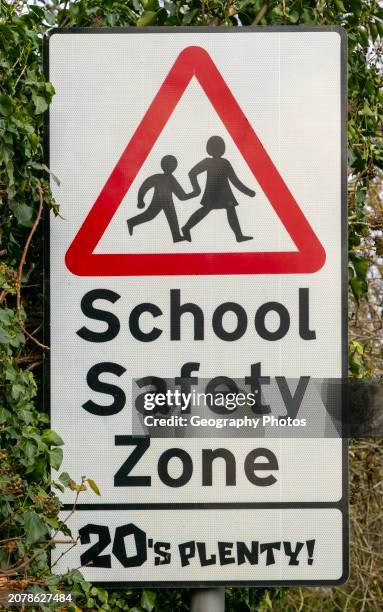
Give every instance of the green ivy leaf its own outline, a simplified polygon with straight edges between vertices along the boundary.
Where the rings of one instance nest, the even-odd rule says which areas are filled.
[[[4,115],[5,116],[9,116],[12,112],[13,105],[12,100],[9,96],[4,93],[0,93],[0,114]]]
[[[50,517],[46,517],[45,519],[46,523],[54,529],[58,529],[60,527],[60,523],[58,519],[56,518]]]
[[[0,309],[0,322],[5,324],[6,326],[10,325],[14,316],[14,312],[10,309],[2,308],[4,309]]]
[[[353,261],[354,268],[358,277],[362,279],[366,279],[367,274],[369,267],[369,262],[367,258],[358,258]]]
[[[35,444],[29,440],[26,440],[24,446],[24,451],[27,461],[27,465],[32,465],[34,462],[34,460],[38,451],[38,450]]]
[[[55,26],[56,24],[56,15],[49,11],[44,11],[44,16],[45,20],[49,26]]]
[[[11,337],[5,329],[0,327],[0,343],[3,344],[9,344],[11,340]]]
[[[70,476],[67,472],[63,472],[59,477],[59,480],[64,486],[68,486],[70,481],[72,480]]]
[[[292,11],[289,15],[289,21],[294,24],[298,22],[299,20],[299,13],[295,11]]]
[[[142,592],[140,604],[142,608],[148,612],[152,612],[155,606],[156,595],[156,591],[146,590],[146,589],[142,591]]]
[[[144,11],[157,11],[160,7],[158,0],[147,0],[147,1],[143,3],[143,7]]]
[[[146,27],[152,25],[156,23],[157,15],[157,13],[153,11],[144,11],[142,15],[138,20],[137,23],[137,27]]]
[[[37,115],[42,113],[45,112],[48,107],[48,102],[42,97],[38,95],[33,94],[32,96],[32,100],[34,104],[35,108],[35,114]]]
[[[23,203],[19,203],[13,200],[9,204],[10,208],[14,214],[19,224],[23,226],[28,227],[32,226],[33,211],[32,207],[28,205]]]
[[[44,431],[41,437],[42,441],[47,445],[60,446],[64,445],[64,441],[62,439],[56,432],[51,429],[49,429]]]
[[[42,163],[30,162],[29,165],[32,169],[42,170],[50,175],[53,181],[59,186],[60,186],[60,181],[58,177],[49,169],[47,165]]]
[[[23,520],[26,533],[26,541],[29,546],[40,540],[44,538],[47,534],[47,528],[46,526],[38,514],[32,510],[26,510],[23,515]]]
[[[367,293],[368,287],[367,282],[364,280],[358,277],[354,277],[350,279],[350,285],[354,295],[357,300],[359,300]]]
[[[60,468],[63,458],[63,450],[60,448],[55,448],[49,451],[50,462],[53,469],[57,470]]]
[[[345,12],[345,8],[342,0],[334,0],[335,5],[339,11],[344,13]]]
[[[2,424],[10,421],[11,417],[11,413],[2,406],[0,406],[0,423]]]

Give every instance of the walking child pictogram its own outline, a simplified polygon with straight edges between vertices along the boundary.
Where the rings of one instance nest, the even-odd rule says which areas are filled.
[[[206,158],[200,162],[189,172],[189,176],[193,189],[193,193],[198,195],[202,192],[196,176],[206,171],[206,187],[201,202],[201,208],[194,212],[182,229],[184,235],[187,241],[191,241],[191,237],[190,230],[206,217],[213,210],[225,208],[226,210],[228,222],[235,235],[237,242],[243,242],[251,239],[254,237],[243,235],[235,208],[238,204],[231,189],[230,183],[240,191],[250,197],[255,197],[255,192],[244,185],[236,175],[230,162],[226,159],[222,157],[225,151],[225,144],[223,139],[218,136],[213,136],[207,142],[206,149],[210,157]]]
[[[131,236],[135,226],[151,221],[163,210],[166,217],[175,243],[186,240],[191,242],[190,230],[206,217],[211,210],[226,208],[228,222],[235,235],[237,242],[251,240],[253,236],[246,236],[242,232],[235,208],[238,204],[231,189],[230,183],[240,191],[250,197],[255,197],[255,192],[244,185],[236,175],[230,162],[221,156],[225,153],[225,144],[222,138],[218,136],[213,136],[207,141],[206,149],[210,157],[201,161],[189,172],[189,176],[193,190],[188,195],[183,189],[176,179],[173,174],[177,166],[177,159],[171,155],[164,156],[161,161],[161,166],[164,172],[148,177],[141,186],[138,193],[138,208],[145,208],[144,198],[147,192],[154,187],[154,194],[151,202],[145,211],[127,220],[128,229]],[[207,173],[205,190],[201,202],[202,208],[193,213],[180,232],[178,220],[173,200],[173,195],[182,200],[187,200],[198,196],[202,192],[196,176],[204,172]]]
[[[176,212],[173,200],[173,193],[179,200],[187,200],[195,196],[194,192],[187,195],[173,174],[178,165],[177,160],[173,155],[165,155],[161,161],[161,166],[163,170],[163,174],[156,174],[149,177],[144,181],[139,190],[138,195],[138,202],[137,206],[141,209],[145,207],[144,197],[149,190],[154,187],[154,194],[151,202],[146,210],[132,218],[127,220],[128,229],[131,236],[135,226],[141,224],[151,221],[162,211],[164,212],[172,234],[173,240],[176,243],[185,240],[185,237],[181,235]]]

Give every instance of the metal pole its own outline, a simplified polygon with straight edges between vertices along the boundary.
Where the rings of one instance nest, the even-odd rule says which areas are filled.
[[[218,588],[209,588],[191,589],[191,603],[190,612],[225,612],[225,588],[220,587]],[[181,437],[190,438],[190,439],[198,437],[198,429],[190,426],[185,428],[181,428]],[[219,430],[212,428],[206,428],[205,435],[210,438],[219,437]],[[200,414],[201,416],[205,416],[203,407],[193,406],[193,414]],[[202,392],[205,391],[203,387],[197,389]],[[199,385],[203,385],[201,381]]]
[[[191,595],[191,612],[225,612],[225,588],[210,588],[208,589],[193,589]]]

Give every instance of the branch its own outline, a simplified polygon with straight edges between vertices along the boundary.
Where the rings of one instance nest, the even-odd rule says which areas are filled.
[[[40,549],[29,559],[27,559],[18,565],[15,565],[0,573],[0,577],[6,577],[16,575],[22,570],[30,567],[30,564],[50,546],[54,544],[55,538],[61,530],[61,527],[58,527],[54,532],[49,541]],[[78,489],[76,495],[73,506],[71,510],[67,516],[62,522],[62,524],[66,524],[71,516],[75,513],[79,497],[81,491],[81,487],[86,480],[86,476],[82,476],[81,480],[81,484]],[[78,540],[77,538],[76,544]]]
[[[39,185],[37,189],[39,196],[39,209],[34,223],[29,234],[26,242],[23,251],[18,270],[17,283],[16,281],[17,295],[17,316],[19,324],[24,334],[41,348],[49,350],[49,347],[41,343],[31,334],[27,331],[21,317],[21,281],[26,258],[31,241],[34,234],[40,221],[43,209],[44,201],[43,197],[44,193],[42,187]]]
[[[71,546],[61,553],[54,563],[51,565],[51,569],[56,566],[61,559],[71,550],[77,545],[80,538],[80,536],[78,536],[76,540],[73,542]]]
[[[268,5],[266,4],[264,4],[256,16],[251,25],[254,26],[258,25],[259,23],[265,15],[268,9]]]

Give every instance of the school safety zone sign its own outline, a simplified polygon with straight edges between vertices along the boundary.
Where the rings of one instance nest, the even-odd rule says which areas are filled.
[[[194,28],[52,30],[46,38],[46,70],[56,92],[47,121],[47,162],[61,184],[52,183],[52,191],[60,207],[60,217],[51,216],[46,222],[47,289],[49,294],[50,354],[47,370],[51,426],[65,441],[62,471],[79,483],[83,475],[96,481],[101,496],[84,490],[68,520],[73,539],[63,534],[52,553],[52,568],[59,574],[78,567],[89,581],[106,585],[336,585],[347,580],[348,550],[346,442],[312,427],[313,418],[326,402],[326,393],[315,393],[313,382],[346,377],[345,214],[345,37],[340,28],[283,28]],[[74,492],[65,487],[61,519],[65,519],[73,508]],[[198,404],[196,391],[215,392],[213,404]],[[306,428],[307,436],[291,436],[293,428]],[[225,403],[214,403],[223,388]]]

